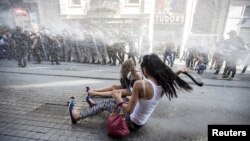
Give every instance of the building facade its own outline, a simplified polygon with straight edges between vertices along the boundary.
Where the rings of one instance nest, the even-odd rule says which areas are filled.
[[[161,55],[164,49],[164,44],[169,41],[173,41],[176,47],[175,50],[178,54],[180,56],[190,41],[194,41],[198,45],[209,49],[208,52],[213,52],[210,49],[216,41],[227,38],[227,33],[231,30],[236,30],[237,34],[248,44],[250,40],[249,32],[250,26],[249,22],[250,10],[250,0],[23,0],[16,2],[12,2],[17,3],[16,7],[26,11],[28,15],[20,15],[19,11],[14,11],[14,18],[12,18],[10,13],[9,19],[0,21],[2,25],[4,21],[12,21],[16,25],[20,25],[24,27],[28,25],[34,29],[41,29],[46,28],[55,33],[60,34],[66,30],[70,30],[73,32],[85,32],[91,29],[93,29],[112,34],[116,36],[133,36],[137,43],[138,51],[149,50],[146,52],[154,52]],[[148,50],[144,48],[145,41],[151,46]],[[10,5],[9,12],[14,9],[13,5]],[[8,3],[4,5],[8,8]]]

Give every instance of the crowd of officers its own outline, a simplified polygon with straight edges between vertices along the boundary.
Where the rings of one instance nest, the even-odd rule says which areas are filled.
[[[207,66],[209,62],[208,53],[203,53],[205,52],[200,51],[201,46],[194,46],[189,48],[185,51],[184,51],[183,55],[181,59],[181,60],[185,60],[186,64],[186,68],[187,67],[191,69],[193,69],[198,72],[197,73],[201,75],[207,68]]]
[[[249,45],[246,45],[242,39],[238,36],[237,36],[236,32],[232,30],[232,31],[228,32],[229,38],[229,39],[219,41],[216,45],[216,49],[212,57],[211,62],[210,69],[214,69],[215,70],[214,75],[218,75],[224,63],[225,65],[222,75],[222,78],[226,78],[233,79],[236,73],[236,67],[239,60],[243,60],[245,66],[244,66],[242,71],[240,72],[244,74],[247,68],[250,63],[250,58],[249,53],[250,55],[250,49]],[[195,46],[188,48],[184,53],[183,57],[181,59],[185,60],[186,62],[186,66],[189,68],[194,69],[199,73],[197,74],[202,74],[205,69],[206,71],[209,62],[208,53],[209,52],[201,52],[200,50],[201,46],[193,47]]]
[[[135,57],[137,57],[137,53],[134,40],[131,38],[127,38],[123,40],[117,40],[111,44],[106,43],[105,41],[100,38],[96,38],[90,34],[79,37],[79,35],[73,34],[69,34],[66,32],[62,33],[62,35],[48,34],[45,33],[47,32],[33,33],[27,30],[23,30],[19,27],[16,27],[16,29],[12,30],[5,28],[0,28],[0,54],[1,58],[16,59],[19,67],[27,67],[27,61],[31,61],[31,59],[34,59],[36,63],[40,64],[44,61],[51,61],[52,65],[56,64],[59,65],[61,61],[75,61],[81,63],[107,64],[115,65],[120,64],[125,61],[125,54],[128,58],[132,58],[136,64]],[[126,51],[126,46],[130,47]]]
[[[165,48],[163,56],[163,62],[165,62],[168,66],[173,67],[177,52],[176,54],[176,48],[173,42],[171,41],[167,41],[165,45]]]
[[[209,61],[208,56],[208,54],[201,52],[201,47],[199,46],[193,46],[189,48],[188,49],[188,50],[184,52],[184,54],[180,59],[182,60],[180,61],[185,60],[186,62],[186,67],[196,70],[198,74],[202,74],[206,68],[206,65],[207,67]],[[176,49],[177,48],[174,43],[173,41],[167,41],[164,47],[165,49],[163,55],[163,60],[168,66],[173,67],[175,59],[177,54]]]
[[[16,27],[16,29],[12,30],[5,28],[0,28],[0,58],[16,59],[19,67],[26,67],[28,62],[32,59],[39,64],[45,61],[50,61],[52,65],[56,64],[59,65],[61,61],[75,61],[81,63],[108,64],[115,65],[123,63],[125,59],[125,56],[132,59],[136,65],[136,57],[139,58],[133,38],[125,38],[113,41],[111,44],[101,38],[97,38],[91,34],[87,34],[79,38],[79,35],[73,34],[69,34],[65,31],[62,35],[48,34],[44,32],[37,33],[33,33],[27,30],[23,30],[19,27]],[[236,67],[238,59],[246,60],[242,73],[246,71],[247,67],[250,62],[249,52],[249,48],[240,37],[238,37],[235,31],[231,31],[228,33],[229,39],[220,41],[216,45],[216,50],[213,56],[210,69],[215,68],[215,74],[219,74],[223,64],[226,61],[223,73],[223,78],[234,78],[236,71]],[[196,70],[198,74],[202,74],[207,68],[209,61],[208,52],[201,51],[202,46],[192,46],[187,49],[181,59],[186,61],[186,67]],[[172,67],[174,63],[176,54],[175,47],[173,42],[166,42],[165,49],[162,60]]]

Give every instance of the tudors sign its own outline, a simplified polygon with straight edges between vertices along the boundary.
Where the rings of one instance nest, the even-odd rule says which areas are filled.
[[[159,14],[155,14],[154,19],[154,23],[157,24],[183,24],[185,20],[185,16],[183,15],[173,15]]]

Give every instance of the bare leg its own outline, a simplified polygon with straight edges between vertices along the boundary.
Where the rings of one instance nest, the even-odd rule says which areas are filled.
[[[98,92],[113,91],[111,90],[118,89],[122,89],[122,86],[120,85],[110,85],[112,86],[102,87],[104,88],[93,89],[93,91]]]
[[[90,96],[97,96],[110,97],[112,93],[112,91],[98,92],[99,91],[90,90],[89,93]]]
[[[131,96],[132,93],[130,92],[126,89],[120,89],[120,90],[122,94],[122,96]]]
[[[111,92],[115,89],[117,90],[118,89],[122,89],[122,86],[120,85],[112,85],[110,86],[109,86],[97,89],[91,89],[88,91],[90,96],[96,96],[94,95],[103,96],[111,96]]]
[[[89,95],[94,96],[100,96],[107,97],[111,97],[113,89],[111,91],[107,91],[103,92],[105,91],[101,92],[92,90],[89,90]],[[122,94],[122,96],[127,96],[132,95],[126,90],[128,89],[117,89],[115,90],[120,90]]]
[[[72,111],[72,114],[74,118],[76,121],[80,120],[80,114],[79,110],[78,110],[74,108]]]

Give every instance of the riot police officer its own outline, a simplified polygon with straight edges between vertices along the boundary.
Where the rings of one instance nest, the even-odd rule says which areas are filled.
[[[12,36],[15,42],[15,48],[17,55],[16,53],[17,57],[18,65],[20,67],[26,67],[27,64],[26,63],[28,52],[28,46],[27,42],[28,38],[26,34],[23,33],[21,27],[16,27],[16,31],[12,34]]]
[[[61,46],[59,42],[55,37],[55,35],[51,35],[53,36],[49,36],[48,39],[49,53],[51,57],[51,64],[54,65],[54,61],[57,65],[61,64],[59,62],[59,54],[61,47]]]

